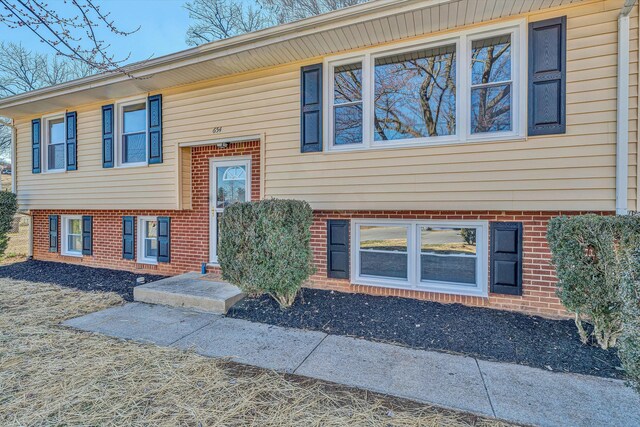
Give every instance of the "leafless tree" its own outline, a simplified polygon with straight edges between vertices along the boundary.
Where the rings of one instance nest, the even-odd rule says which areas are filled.
[[[38,89],[89,75],[95,72],[88,64],[57,56],[31,52],[19,44],[0,42],[0,98]],[[7,120],[0,117],[0,156],[8,156],[10,152],[10,139],[11,133],[10,128],[6,126]]]
[[[264,28],[274,23],[268,13],[259,5],[255,7],[239,1],[227,0],[194,0],[183,5],[189,13],[189,17],[194,21],[187,30],[187,44],[194,46],[215,40],[225,39],[230,37]]]
[[[48,46],[59,56],[77,61],[94,70],[100,72],[117,70],[124,73],[123,64],[129,60],[130,53],[118,59],[110,51],[110,44],[104,40],[105,36],[127,36],[138,30],[124,31],[117,26],[94,0],[67,0],[63,2],[56,2],[55,6],[42,0],[0,0],[0,23],[11,29],[23,28],[27,29]]]
[[[298,20],[343,8],[366,2],[368,0],[258,0],[274,17],[279,24]]]
[[[365,0],[257,0],[255,6],[248,5],[240,0],[194,0],[184,5],[193,21],[187,32],[187,44],[194,46],[213,41],[227,38],[279,24],[301,19],[364,2]]]

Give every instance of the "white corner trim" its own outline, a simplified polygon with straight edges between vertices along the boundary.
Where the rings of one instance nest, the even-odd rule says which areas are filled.
[[[629,139],[628,135],[629,129],[629,60],[630,55],[629,50],[630,41],[629,20],[629,15],[620,14],[618,21],[618,58],[617,81],[617,108],[616,141],[616,213],[622,215],[627,214],[628,204],[628,165]]]
[[[17,195],[17,185],[16,181],[17,175],[16,171],[17,169],[16,165],[17,157],[16,153],[17,141],[17,131],[14,120],[12,118],[10,127],[11,131],[10,149],[11,151],[11,192]]]

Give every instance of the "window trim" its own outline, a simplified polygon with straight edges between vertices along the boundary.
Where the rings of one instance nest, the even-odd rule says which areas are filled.
[[[136,262],[140,264],[144,264],[157,265],[158,263],[157,257],[146,257],[144,253],[144,243],[145,237],[144,226],[145,222],[157,222],[158,218],[154,216],[139,216],[137,219],[137,234],[136,243],[137,247],[136,254]]]
[[[61,215],[61,255],[68,256],[79,257],[79,258],[83,257],[82,250],[82,246],[78,252],[70,251],[69,252],[68,243],[69,228],[68,221],[73,220],[79,220],[81,228],[80,236],[82,241],[83,232],[82,225],[82,215]]]
[[[210,158],[209,177],[209,241],[209,260],[208,264],[214,266],[218,266],[217,249],[217,229],[216,225],[217,219],[217,215],[223,212],[224,208],[216,208],[217,196],[216,198],[217,179],[216,168],[220,166],[245,166],[246,170],[246,183],[245,202],[251,201],[252,184],[252,180],[251,168],[252,160],[251,156],[232,156],[228,157]]]
[[[327,152],[336,152],[411,147],[422,147],[468,143],[526,140],[526,105],[521,105],[521,100],[526,100],[527,78],[527,42],[526,19],[516,19],[505,22],[455,32],[396,44],[392,47],[374,47],[355,53],[332,56],[324,59],[323,127],[324,131],[324,145]],[[382,142],[374,140],[372,126],[375,110],[373,106],[375,58],[427,48],[456,44],[456,131],[454,135],[449,135]],[[471,134],[471,87],[470,58],[472,41],[508,33],[512,36],[512,131],[477,134]],[[334,124],[333,111],[334,67],[362,61],[363,72],[363,144],[335,145],[333,136]]]
[[[123,168],[148,166],[149,146],[148,148],[149,128],[149,116],[148,99],[144,96],[138,96],[134,97],[116,101],[114,107],[114,130],[115,134],[114,142],[115,144],[114,149],[115,161],[114,166],[117,168]],[[124,128],[123,109],[128,106],[134,105],[138,104],[145,104],[145,162],[125,163],[122,160],[123,148],[123,134]]]
[[[351,219],[351,254],[352,264],[350,280],[352,284],[400,289],[404,289],[456,295],[488,297],[488,243],[489,221],[480,221],[412,220],[372,219]],[[420,281],[420,253],[418,249],[420,240],[420,226],[426,225],[436,227],[477,228],[476,243],[476,287],[472,287],[453,282],[435,281]],[[407,276],[408,280],[367,276],[360,275],[360,252],[359,248],[360,236],[360,226],[403,226],[407,227]]]
[[[62,173],[66,172],[67,158],[67,153],[66,142],[67,132],[66,125],[67,127],[66,111],[49,114],[41,117],[41,173]],[[64,128],[64,140],[62,144],[64,148],[63,152],[64,162],[64,166],[59,169],[49,169],[48,164],[49,129],[49,122],[58,119],[62,119]]]

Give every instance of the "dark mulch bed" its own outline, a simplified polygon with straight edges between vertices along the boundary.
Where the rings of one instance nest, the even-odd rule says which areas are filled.
[[[71,264],[31,260],[0,267],[0,278],[48,283],[86,291],[95,291],[114,292],[120,295],[127,301],[133,301],[133,291],[138,277],[145,277],[146,282],[156,281],[165,277],[157,275],[133,273],[124,271],[89,267]]]
[[[615,350],[605,351],[596,347],[583,345],[579,340],[573,320],[553,320],[516,313],[483,308],[468,307],[458,304],[445,304],[394,297],[382,297],[307,289],[303,289],[293,307],[284,311],[268,296],[244,299],[229,311],[228,316],[275,325],[313,330],[398,344],[414,348],[464,354],[486,360],[516,363],[554,371],[569,372],[616,378],[623,378],[620,363]]]

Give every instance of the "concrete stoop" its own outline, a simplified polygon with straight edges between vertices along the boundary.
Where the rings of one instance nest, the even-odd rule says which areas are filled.
[[[209,279],[201,274],[193,272],[172,277],[134,287],[134,301],[176,307],[182,307],[220,314],[224,314],[235,304],[246,296],[237,287],[223,281]]]

